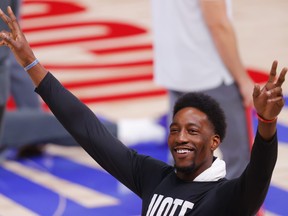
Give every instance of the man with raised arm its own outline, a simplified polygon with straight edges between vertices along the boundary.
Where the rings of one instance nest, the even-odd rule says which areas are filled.
[[[66,89],[61,84],[51,73],[46,70],[36,58],[19,26],[11,8],[8,8],[8,17],[0,10],[0,15],[10,28],[10,32],[0,31],[1,44],[10,48],[18,61],[26,70],[36,86],[36,91],[43,99],[60,122],[86,151],[95,160],[107,171],[130,189],[142,199],[142,215],[152,216],[157,215],[207,215],[243,216],[254,215],[262,205],[267,193],[275,164],[277,159],[277,146],[278,146],[276,125],[278,116],[284,105],[284,101],[281,87],[284,82],[287,68],[283,68],[278,78],[276,77],[277,61],[273,62],[268,81],[262,89],[256,84],[253,94],[253,100],[258,118],[258,125],[249,164],[239,178],[227,181],[226,177],[225,162],[213,155],[214,150],[218,147],[225,136],[226,123],[223,111],[214,99],[202,93],[188,93],[178,99],[174,106],[173,119],[170,129],[168,140],[168,144],[176,165],[172,166],[146,155],[142,155],[124,145],[105,128],[91,110]]]

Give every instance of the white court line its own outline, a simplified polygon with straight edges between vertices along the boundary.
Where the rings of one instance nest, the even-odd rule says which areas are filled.
[[[0,195],[0,210],[1,208],[0,216],[37,216],[37,214],[26,208],[22,206],[10,199],[6,197],[1,194]]]
[[[87,166],[94,169],[100,170],[104,172],[106,172],[98,163],[93,160],[91,156],[87,155],[89,154],[85,152],[82,147],[77,146],[73,147],[75,146],[60,146],[58,145],[50,144],[45,147],[45,152],[51,155],[58,156],[60,156],[68,159],[82,165]]]
[[[288,107],[286,107],[288,106],[284,107],[278,117],[278,121],[277,122],[286,126],[287,128],[288,126],[288,117],[287,119],[288,113]]]
[[[24,166],[19,163],[12,161],[7,161],[3,163],[3,168],[4,168],[30,180],[31,181],[49,189],[65,197],[70,199],[79,204],[87,208],[91,208],[107,206],[115,205],[119,204],[119,200],[115,198],[85,187],[56,177],[46,172]]]
[[[265,211],[264,214],[264,216],[280,216],[280,215],[267,211]]]

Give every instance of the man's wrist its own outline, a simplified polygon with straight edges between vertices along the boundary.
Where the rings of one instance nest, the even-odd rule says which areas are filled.
[[[264,123],[275,123],[277,121],[277,117],[276,117],[272,119],[268,119],[264,118],[260,115],[257,113],[256,113],[258,120]]]

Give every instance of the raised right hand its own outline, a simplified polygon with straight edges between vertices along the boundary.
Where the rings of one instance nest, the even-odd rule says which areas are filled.
[[[18,63],[24,67],[28,65],[36,59],[31,48],[24,35],[17,20],[15,15],[12,10],[10,6],[8,6],[8,17],[0,8],[0,16],[3,21],[7,24],[10,30],[10,32],[3,30],[0,33],[0,37],[1,39],[0,44],[1,46],[5,45],[9,47],[13,53]]]

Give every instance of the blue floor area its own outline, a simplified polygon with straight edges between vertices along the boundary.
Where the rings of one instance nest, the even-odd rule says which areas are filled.
[[[87,216],[92,215],[99,215],[103,216],[114,215],[120,216],[139,215],[141,214],[141,200],[113,177],[105,172],[81,165],[70,160],[60,157],[48,155],[44,155],[40,157],[33,157],[28,159],[16,160],[20,163],[25,166],[33,168],[43,172],[47,172],[59,178],[75,183],[104,194],[112,196],[120,201],[119,205],[96,208],[86,208],[42,186],[32,182],[27,179],[20,176],[1,167],[0,168],[0,174],[1,178],[0,183],[0,193],[27,208],[40,215],[46,216],[54,215],[59,205],[60,201],[65,203],[65,207],[63,211],[60,215],[66,216],[83,215]],[[164,161],[167,156],[167,147],[145,143],[135,146],[135,148],[139,153],[148,154],[159,159]]]
[[[287,216],[288,214],[288,191],[286,191],[272,185],[271,185],[269,189],[268,194],[266,198],[264,207],[271,212],[275,213],[275,214],[283,216]]]

